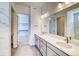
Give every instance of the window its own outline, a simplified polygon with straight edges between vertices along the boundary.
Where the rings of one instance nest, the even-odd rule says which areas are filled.
[[[18,30],[21,31],[28,31],[29,29],[29,19],[28,15],[20,14],[18,14]]]

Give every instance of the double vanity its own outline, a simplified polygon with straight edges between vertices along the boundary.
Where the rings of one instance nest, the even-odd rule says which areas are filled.
[[[75,45],[70,43],[66,43],[65,38],[66,40],[66,37],[58,36],[58,35],[44,34],[40,34],[36,33],[35,35],[36,45],[37,50],[38,49],[42,56],[78,56],[79,54],[79,47]]]

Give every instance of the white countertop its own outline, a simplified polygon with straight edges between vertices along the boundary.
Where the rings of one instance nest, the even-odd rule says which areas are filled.
[[[73,47],[70,48],[66,48],[61,46],[57,44],[57,42],[61,42],[65,43],[64,39],[66,38],[64,37],[63,37],[56,35],[44,34],[40,34],[36,33],[36,35],[37,35],[45,40],[56,47],[63,51],[69,55],[74,56],[79,56],[79,47],[73,44],[69,43],[68,44]]]

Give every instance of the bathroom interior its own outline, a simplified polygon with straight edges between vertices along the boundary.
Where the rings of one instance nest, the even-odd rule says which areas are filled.
[[[0,32],[4,35],[0,35],[0,39],[4,39],[2,40],[0,40],[1,43],[0,48],[1,52],[0,50],[0,56],[19,56],[17,55],[21,56],[23,55],[24,56],[30,56],[28,55],[33,56],[79,56],[79,2],[6,2],[8,3],[4,2],[0,2],[1,6],[0,4],[0,24],[1,28],[0,26]],[[8,21],[2,21],[2,19],[6,19]],[[24,27],[21,27],[19,26],[24,25]],[[25,21],[20,21],[18,20],[22,20],[21,19]],[[5,10],[1,10],[3,9],[1,8],[5,9]],[[6,10],[8,12],[6,12],[4,11]],[[3,17],[5,16],[3,15],[7,15],[7,16]],[[38,53],[35,52],[38,51]],[[9,18],[7,17],[8,16],[9,16]],[[6,4],[6,8],[5,7]],[[8,26],[7,24],[8,22]],[[25,26],[26,24],[26,28]],[[33,49],[34,47],[34,51]],[[3,22],[5,23],[2,23]]]
[[[60,9],[61,10],[57,9],[57,11],[55,10],[57,12],[55,12],[49,16],[47,14],[44,18],[42,17],[43,22],[42,29],[42,33],[41,34],[39,33],[37,34],[36,32],[35,37],[37,41],[36,42],[36,47],[38,48],[42,55],[47,56],[69,56],[74,55],[72,56],[78,55],[78,50],[74,50],[77,49],[75,46],[79,46],[79,40],[78,42],[79,36],[79,29],[78,31],[79,25],[78,26],[79,22],[78,19],[79,21],[79,9],[77,4],[75,5],[74,5],[68,8],[64,9],[63,8],[62,6],[59,7]],[[61,50],[63,52],[58,51],[57,49]],[[48,51],[46,53],[43,51]],[[61,53],[64,52],[65,52],[65,54]]]

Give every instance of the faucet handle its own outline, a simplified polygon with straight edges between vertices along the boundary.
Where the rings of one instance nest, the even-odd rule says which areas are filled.
[[[67,44],[69,41],[67,36],[65,40]]]
[[[68,38],[71,40],[71,37]]]

